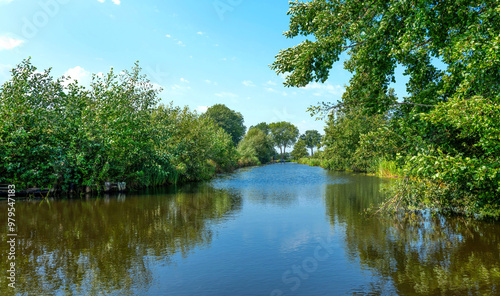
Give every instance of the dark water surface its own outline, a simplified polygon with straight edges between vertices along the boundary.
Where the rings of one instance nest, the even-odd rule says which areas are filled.
[[[500,224],[474,221],[458,218],[425,217],[402,221],[387,217],[368,217],[362,213],[366,208],[383,200],[378,190],[387,181],[374,177],[345,173],[333,173],[317,168],[294,164],[278,164],[244,169],[203,184],[193,184],[156,192],[110,198],[40,202],[16,202],[17,245],[16,250],[16,292],[7,287],[7,204],[0,203],[1,262],[0,295],[170,295],[495,295],[500,295]]]

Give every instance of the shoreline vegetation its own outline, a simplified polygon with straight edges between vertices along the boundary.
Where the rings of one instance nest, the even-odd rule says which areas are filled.
[[[269,163],[284,157],[287,148],[295,142],[299,132],[297,127],[288,122],[262,123],[250,128],[246,134],[242,115],[219,103],[209,108],[206,113],[200,114],[185,107],[160,104],[159,90],[142,74],[138,63],[129,71],[122,71],[117,75],[112,68],[108,74],[92,75],[92,81],[89,86],[83,86],[69,77],[52,78],[50,69],[41,72],[26,59],[11,71],[12,77],[0,87],[0,191],[9,184],[16,184],[16,193],[38,198],[55,197],[77,197],[86,194],[107,193],[111,187],[119,187],[116,191],[131,190],[207,180],[220,173],[231,172],[238,168]],[[281,157],[276,152],[274,146],[280,147]]]
[[[138,63],[129,71],[123,71],[117,75],[112,69],[108,74],[93,76],[90,86],[86,88],[66,76],[55,80],[50,74],[50,69],[39,73],[28,58],[12,70],[12,78],[0,87],[0,147],[0,184],[15,184],[19,191],[29,188],[37,188],[54,193],[79,193],[102,192],[105,182],[126,182],[127,190],[211,179],[217,173],[232,171],[239,166],[239,155],[230,135],[207,116],[202,116],[188,109],[159,103],[158,92],[145,76],[140,74]]]
[[[482,121],[468,128],[477,128],[473,134],[476,138],[462,139],[459,134],[445,140],[450,146],[453,140],[474,147],[473,153],[481,153],[487,147],[495,148],[485,155],[464,153],[454,158],[444,152],[443,147],[428,147],[427,154],[423,153],[425,138],[419,135],[418,118],[414,129],[406,130],[415,133],[416,142],[399,134],[396,125],[407,125],[404,118],[396,118],[381,114],[368,115],[357,107],[329,115],[324,137],[315,131],[308,131],[299,137],[299,129],[289,122],[263,123],[250,127],[246,134],[242,115],[222,105],[214,105],[204,115],[184,108],[159,103],[158,92],[141,72],[137,62],[131,71],[95,75],[87,88],[66,77],[54,79],[48,70],[39,73],[28,58],[12,70],[12,78],[0,87],[0,116],[4,119],[0,124],[0,184],[15,184],[18,191],[36,188],[31,194],[39,197],[56,196],[78,196],[103,192],[106,186],[126,183],[126,189],[131,190],[207,180],[220,173],[231,172],[238,168],[292,159],[298,163],[322,167],[329,170],[361,172],[377,176],[396,179],[395,184],[389,188],[384,189],[390,198],[378,209],[392,212],[437,209],[444,213],[459,214],[484,219],[498,219],[500,215],[498,155],[494,153],[499,146],[495,137],[485,138],[497,129],[498,122],[494,122],[492,118],[500,118],[498,104],[483,106],[490,112],[482,117],[492,131],[479,130]],[[438,125],[425,127],[424,131],[447,128]],[[285,151],[294,144],[292,152]],[[281,154],[276,153],[275,147],[279,147]],[[479,98],[474,103],[485,103]],[[308,158],[308,147],[313,155]],[[410,149],[411,145],[417,146],[416,150]]]
[[[348,170],[401,176],[388,191],[389,200],[380,207],[386,211],[438,209],[444,213],[457,214],[483,219],[500,219],[500,29],[500,8],[497,1],[440,2],[430,1],[409,2],[405,1],[376,2],[371,4],[349,1],[329,1],[314,0],[306,2],[291,2],[288,14],[290,21],[289,30],[283,33],[287,38],[308,37],[294,46],[281,50],[270,67],[285,78],[284,85],[290,87],[304,87],[312,83],[326,83],[339,60],[345,55],[344,68],[352,74],[339,101],[319,102],[308,109],[311,113],[327,120],[323,142],[323,156],[306,162],[319,164],[330,170]],[[405,77],[405,95],[390,87],[402,83],[396,69],[402,70]]]

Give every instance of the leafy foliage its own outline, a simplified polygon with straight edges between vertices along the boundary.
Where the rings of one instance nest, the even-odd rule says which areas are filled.
[[[286,148],[292,146],[296,142],[299,135],[299,131],[297,127],[291,123],[282,121],[283,122],[278,122],[269,124],[269,128],[270,128],[272,140],[275,146],[279,146],[282,158],[286,152]]]
[[[248,129],[256,128],[261,130],[265,135],[269,135],[270,133],[270,129],[269,125],[265,122],[262,122],[254,126],[252,126]]]
[[[375,171],[381,162],[396,164],[397,169],[406,168],[406,180],[414,180],[395,190],[394,197],[406,205],[412,204],[416,198],[412,191],[419,192],[419,199],[426,200],[421,206],[436,206],[471,215],[477,212],[485,217],[500,217],[500,179],[498,111],[500,100],[500,8],[497,1],[394,1],[374,1],[370,2],[313,0],[308,2],[290,2],[290,30],[284,33],[285,37],[312,36],[314,41],[307,39],[297,46],[280,51],[271,67],[279,74],[286,74],[285,85],[302,87],[313,81],[324,82],[328,79],[332,66],[344,52],[350,55],[344,65],[353,75],[339,104],[326,103],[309,108],[314,112],[330,114],[325,139],[325,160],[330,168]],[[398,98],[388,86],[395,81],[394,70],[400,64],[409,78],[407,85],[408,97]]]
[[[307,150],[306,147],[306,142],[301,138],[295,143],[293,151],[291,152],[291,156],[296,160],[298,160],[307,156],[308,156]]]
[[[322,138],[321,134],[317,131],[315,130],[307,130],[304,134],[300,136],[300,140],[301,139],[305,142],[305,146],[310,149],[311,149],[311,156],[313,156],[314,155],[313,148],[317,147],[320,143]]]
[[[360,109],[346,113],[337,112],[337,116],[330,116],[325,129],[325,138],[324,142],[326,146],[324,156],[328,160],[327,164],[327,168],[337,170],[367,171],[375,158],[367,155],[363,148],[362,137],[375,130],[382,124],[383,120],[381,116],[377,115],[371,116],[365,115]]]
[[[226,106],[222,104],[216,104],[208,109],[204,116],[209,117],[218,125],[221,127],[230,135],[235,146],[238,144],[245,134],[246,128],[243,123],[244,122],[243,117],[241,113],[233,111]]]
[[[238,151],[243,159],[247,159],[258,160],[256,163],[262,164],[270,162],[272,156],[274,156],[275,152],[270,136],[266,135],[262,130],[256,127],[252,127],[247,133],[244,138],[238,146]],[[248,162],[253,162],[251,161],[245,161]]]
[[[238,151],[240,154],[240,165],[245,165],[250,164],[254,165],[259,164],[268,163],[274,155],[276,153],[273,146],[270,136],[266,135],[262,130],[256,127],[251,127],[243,139],[238,146]]]
[[[0,183],[16,184],[19,188],[39,187],[60,189],[64,191],[85,186],[98,190],[104,182],[126,181],[130,187],[154,186],[181,181],[191,181],[209,178],[216,172],[230,169],[236,165],[237,153],[229,135],[209,119],[200,117],[186,109],[170,106],[158,105],[158,92],[140,71],[138,63],[129,71],[124,71],[118,76],[112,69],[107,75],[94,75],[91,84],[88,89],[63,77],[55,80],[50,75],[50,69],[41,73],[26,59],[12,71],[12,79],[0,87],[0,115],[3,119],[0,123]]]

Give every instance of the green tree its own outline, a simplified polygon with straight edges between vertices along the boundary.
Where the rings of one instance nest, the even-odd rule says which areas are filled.
[[[408,167],[406,174],[426,180],[417,184],[429,184],[425,190],[405,188],[395,196],[407,198],[406,203],[411,206],[430,199],[437,205],[467,213],[481,212],[488,216],[500,217],[500,202],[497,197],[500,190],[500,156],[495,152],[500,142],[492,133],[497,128],[491,119],[496,116],[500,100],[500,26],[500,9],[496,0],[478,1],[430,1],[378,1],[370,2],[313,0],[308,2],[290,2],[290,29],[283,34],[287,37],[313,36],[296,46],[280,51],[271,67],[278,73],[287,73],[285,85],[302,87],[313,81],[324,82],[328,79],[332,66],[344,52],[350,55],[344,66],[353,74],[340,103],[326,103],[310,108],[314,112],[340,112],[349,123],[351,114],[362,120],[365,115],[384,114],[389,121],[381,130],[357,129],[358,147],[374,147],[387,155],[400,154],[401,162]],[[396,82],[394,73],[398,64],[403,67],[408,78],[407,89],[408,96],[399,100],[388,86]],[[376,141],[380,139],[390,139],[390,144],[399,143],[406,148],[397,153],[397,149],[383,149]],[[481,110],[482,118],[471,125],[474,114],[464,110],[472,101]],[[337,146],[337,139],[327,131],[327,149]],[[350,136],[347,130],[337,134]],[[436,60],[442,62],[440,68],[436,67]]]
[[[311,149],[311,156],[315,155],[314,154],[312,149],[316,147],[320,144],[322,135],[316,130],[307,130],[300,138],[304,141],[307,148]]]
[[[208,117],[202,117],[186,108],[159,105],[158,90],[154,88],[137,64],[129,71],[123,71],[118,75],[112,70],[104,75],[94,75],[90,87],[86,88],[65,78],[54,79],[50,74],[50,69],[40,73],[27,59],[12,70],[12,78],[0,87],[0,183],[15,184],[20,190],[31,187],[57,189],[65,193],[71,189],[80,190],[87,186],[96,191],[102,188],[104,182],[127,182],[127,188],[135,188],[162,185],[179,181],[196,181],[210,178],[217,172],[228,171],[236,166],[237,153],[230,135]]]
[[[273,123],[269,124],[270,132],[271,130],[271,135],[274,145],[279,147],[281,153],[282,159],[286,152],[286,148],[292,146],[296,142],[299,135],[299,131],[297,127],[291,123],[282,121],[282,122]]]
[[[268,124],[266,122],[262,122],[254,126],[251,126],[250,129],[252,128],[256,128],[261,130],[265,135],[268,135],[270,133],[270,129]]]
[[[204,115],[204,116],[209,117],[218,125],[221,127],[230,135],[235,146],[238,144],[245,134],[246,128],[243,123],[244,121],[242,114],[238,112],[233,111],[223,104],[217,104],[210,107]]]
[[[238,144],[238,150],[243,156],[247,157],[256,157],[260,163],[265,163],[269,162],[271,158],[275,153],[275,151],[271,140],[269,136],[265,135],[263,131],[256,127],[251,127],[242,141]]]
[[[327,122],[327,126],[325,130],[325,137],[324,141],[326,145],[325,151],[325,155],[328,159],[328,168],[336,170],[342,170],[365,171],[369,169],[370,162],[374,159],[366,156],[368,152],[360,153],[362,137],[370,132],[375,131],[381,123],[381,115],[370,115],[364,114],[360,108],[350,110],[345,113],[341,112],[337,112],[337,116],[331,115]]]
[[[306,142],[301,138],[295,143],[292,153],[291,151],[291,156],[296,160],[307,156],[308,155],[306,147]]]
[[[452,96],[461,96],[465,98],[477,95],[488,97],[498,97],[500,86],[498,82],[500,74],[497,70],[500,63],[499,33],[500,29],[496,24],[500,21],[497,0],[457,2],[449,0],[438,2],[429,0],[419,1],[376,1],[369,3],[336,0],[332,1],[315,0],[308,2],[290,2],[290,29],[283,34],[288,38],[313,35],[315,42],[307,39],[298,45],[281,51],[271,67],[279,73],[289,73],[286,78],[285,86],[304,86],[313,81],[326,82],[332,66],[345,51],[351,56],[344,66],[354,74],[348,86],[343,104],[360,104],[373,111],[385,111],[392,105],[407,105],[406,111],[413,109],[428,111],[428,107],[445,101]],[[394,71],[398,63],[407,69],[405,74],[409,76],[408,89],[409,96],[402,102],[397,102],[386,96],[389,84],[395,82]],[[446,65],[446,71],[438,70],[431,61],[436,58],[440,59]]]

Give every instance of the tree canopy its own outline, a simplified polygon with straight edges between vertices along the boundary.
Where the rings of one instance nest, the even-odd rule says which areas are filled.
[[[72,188],[81,189],[86,186],[98,191],[104,182],[127,182],[127,188],[133,188],[162,185],[170,183],[208,179],[219,171],[228,171],[236,166],[237,154],[230,136],[210,119],[198,115],[188,109],[159,104],[158,92],[142,73],[137,63],[130,71],[123,71],[119,76],[112,70],[104,75],[94,75],[91,85],[87,88],[65,78],[54,79],[48,70],[41,72],[27,59],[12,70],[12,78],[0,87],[0,183],[13,184],[21,190],[28,188],[51,188],[67,192]]]
[[[311,149],[311,156],[313,156],[314,155],[313,148],[318,146],[320,144],[322,135],[316,130],[308,130],[300,137],[304,142],[306,147],[310,149]]]
[[[248,129],[250,130],[252,128],[256,128],[261,130],[265,135],[268,135],[270,133],[270,129],[268,124],[266,122],[262,122],[254,126],[252,126]]]
[[[498,99],[499,94],[500,32],[500,15],[498,1],[436,1],[432,0],[414,1],[379,0],[367,2],[331,0],[315,0],[308,2],[290,2],[290,29],[283,34],[290,39],[301,35],[314,37],[315,41],[306,40],[294,47],[280,51],[271,67],[278,73],[287,73],[285,86],[304,86],[313,81],[324,82],[328,79],[333,63],[338,61],[341,54],[346,51],[351,57],[345,63],[345,68],[354,74],[344,96],[344,104],[359,104],[376,111],[383,111],[396,104],[425,107],[448,101],[452,98],[469,98],[476,95]],[[410,96],[399,103],[385,95],[391,82],[395,82],[394,71],[398,64],[402,65],[410,79],[407,88]],[[436,58],[440,60],[447,66],[445,70],[438,69],[433,62]]]
[[[288,122],[283,121],[275,123],[268,124],[271,132],[271,137],[275,146],[279,147],[282,157],[286,152],[286,148],[292,146],[296,141],[299,135],[299,131],[296,126]]]
[[[302,138],[298,138],[300,139],[295,143],[292,153],[291,151],[291,155],[295,160],[299,160],[299,159],[307,156],[308,155],[305,142]]]
[[[500,154],[497,149],[500,145],[500,43],[500,7],[497,0],[478,1],[434,0],[409,1],[381,0],[368,1],[314,0],[307,2],[290,2],[290,28],[284,35],[289,38],[306,36],[306,40],[296,46],[280,51],[271,67],[279,74],[286,74],[285,86],[303,87],[312,82],[326,82],[333,64],[338,61],[343,53],[349,54],[343,66],[353,74],[340,102],[324,102],[309,109],[329,115],[326,136],[326,155],[329,164],[336,168],[363,167],[371,169],[383,160],[396,161],[405,171],[405,175],[411,176],[394,196],[406,199],[406,203],[392,202],[411,207],[434,206],[468,214],[479,212],[485,216],[500,217]],[[402,66],[408,79],[406,86],[408,96],[399,99],[390,87],[390,83],[396,83],[395,68]],[[366,123],[376,121],[376,129]],[[355,123],[363,119],[365,123]]]
[[[246,128],[243,123],[244,121],[242,114],[239,112],[233,111],[223,104],[217,104],[212,106],[208,109],[204,115],[210,118],[218,125],[224,129],[231,137],[235,146],[238,144],[245,134]]]
[[[264,164],[269,162],[271,158],[275,153],[274,146],[270,137],[271,136],[266,135],[262,130],[256,127],[251,127],[243,139],[238,145],[238,149],[243,159],[251,159],[256,158],[260,164]]]

